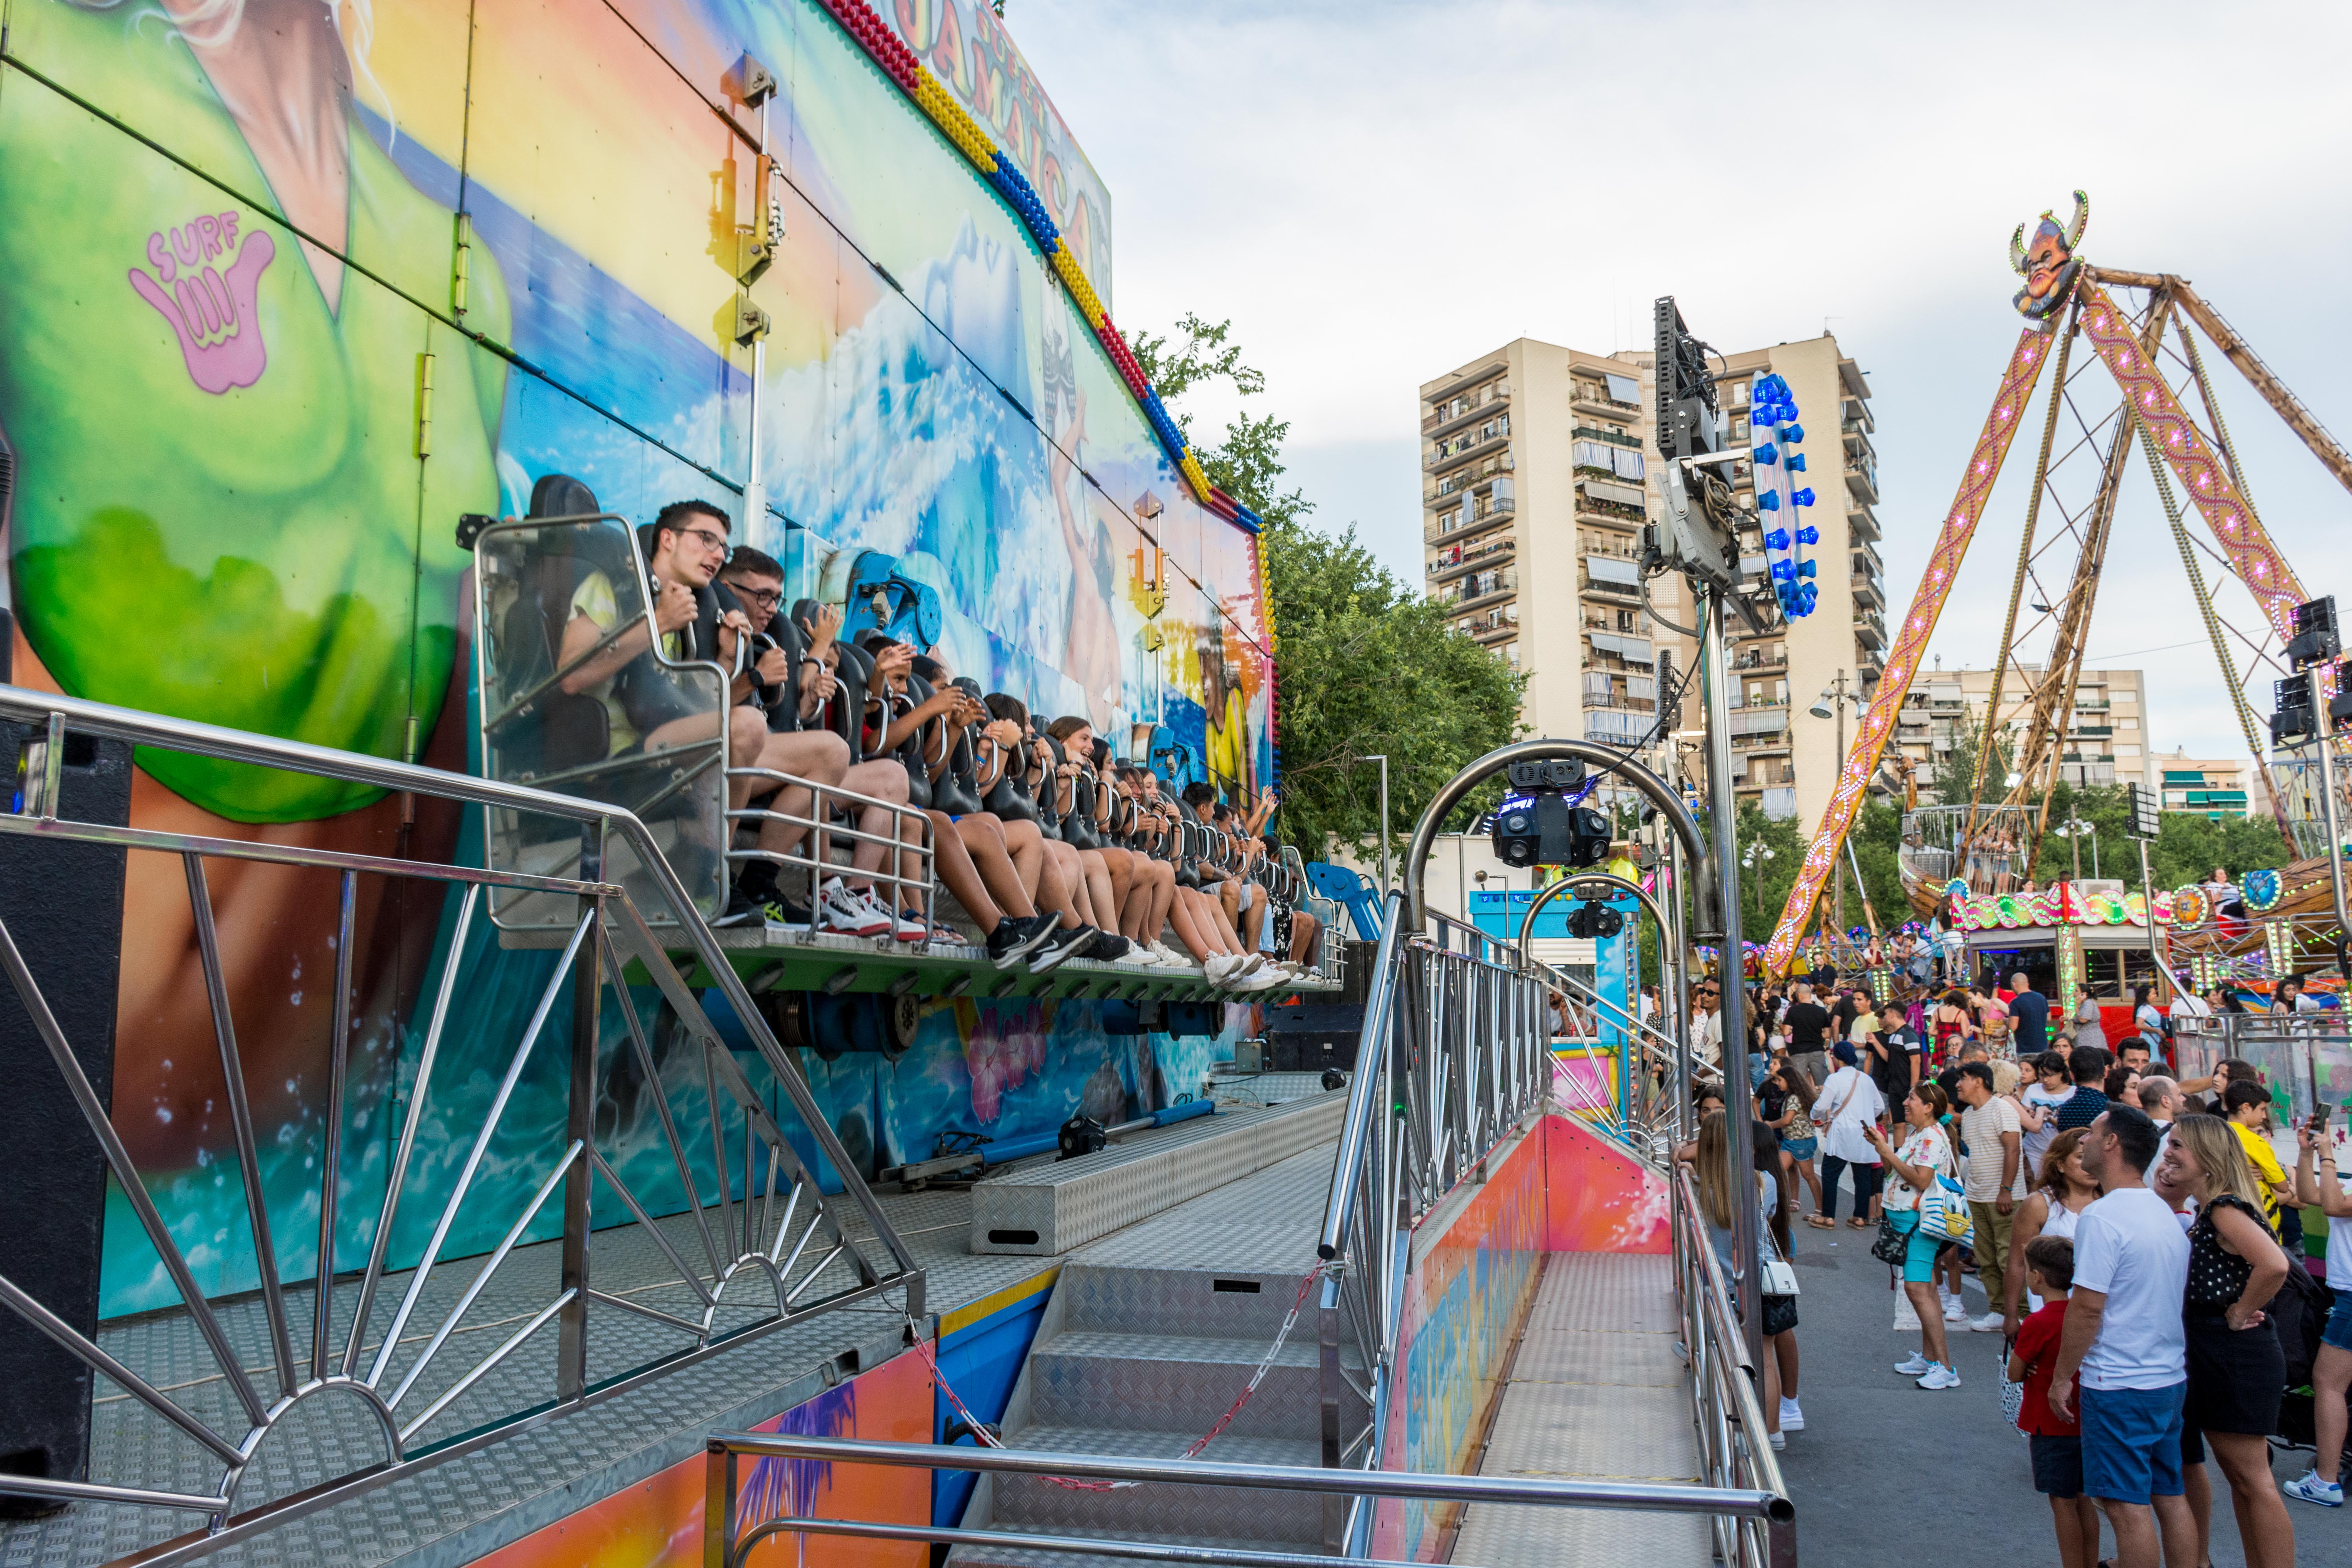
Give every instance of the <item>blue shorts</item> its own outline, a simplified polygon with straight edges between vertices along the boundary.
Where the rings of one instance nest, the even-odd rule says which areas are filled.
[[[1935,1266],[1937,1254],[1945,1244],[1939,1239],[1923,1235],[1918,1230],[1918,1211],[1914,1209],[1906,1211],[1892,1211],[1888,1216],[1897,1232],[1906,1235],[1908,1238],[1902,1279],[1907,1283],[1930,1283],[1935,1278]]]
[[[1819,1141],[1818,1135],[1801,1138],[1784,1138],[1780,1149],[1800,1162],[1811,1161],[1818,1151]]]
[[[2334,1305],[2323,1330],[2322,1338],[2323,1343],[2352,1352],[2352,1280],[2347,1280],[2338,1287]]]
[[[2182,1418],[2187,1387],[2186,1382],[2150,1390],[2079,1388],[2084,1493],[2095,1499],[2137,1505],[2148,1505],[2154,1496],[2178,1496],[2183,1493],[2181,1458]]]
[[[2034,1488],[2038,1492],[2057,1499],[2074,1499],[2082,1495],[2084,1479],[2083,1444],[2081,1436],[2030,1435],[2030,1452]]]

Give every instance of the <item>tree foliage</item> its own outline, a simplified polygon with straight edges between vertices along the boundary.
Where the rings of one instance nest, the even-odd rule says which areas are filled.
[[[1265,521],[1260,542],[1275,631],[1282,809],[1273,830],[1312,859],[1342,844],[1359,854],[1377,853],[1379,774],[1368,755],[1390,758],[1391,812],[1387,830],[1401,848],[1424,805],[1464,764],[1515,736],[1526,679],[1477,643],[1450,628],[1443,607],[1381,566],[1352,528],[1333,534],[1307,525],[1312,505],[1297,489],[1283,489],[1287,421],[1244,408],[1212,448],[1196,440],[1189,414],[1175,414],[1212,481]],[[1264,394],[1265,377],[1246,363],[1226,321],[1211,324],[1188,312],[1169,336],[1139,336],[1133,349],[1148,377],[1171,406],[1191,388],[1223,382],[1245,400]],[[1464,808],[1465,816],[1500,797],[1491,785]]]

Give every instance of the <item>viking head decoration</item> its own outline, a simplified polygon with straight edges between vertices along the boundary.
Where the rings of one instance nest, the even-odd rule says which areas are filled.
[[[2025,286],[2013,298],[2013,305],[2027,318],[2039,321],[2052,317],[2069,296],[2080,264],[2074,256],[2088,222],[2088,201],[2084,192],[2074,192],[2074,209],[2072,220],[2062,228],[2050,210],[2042,212],[2029,243],[2024,224],[2020,224],[2012,236],[2010,258],[2012,268],[2026,279]]]

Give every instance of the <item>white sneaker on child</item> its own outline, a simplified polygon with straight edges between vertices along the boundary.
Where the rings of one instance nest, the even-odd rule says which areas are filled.
[[[1783,1397],[1780,1402],[1780,1427],[1783,1433],[1801,1431],[1804,1428],[1804,1417],[1799,1402],[1796,1398]]]

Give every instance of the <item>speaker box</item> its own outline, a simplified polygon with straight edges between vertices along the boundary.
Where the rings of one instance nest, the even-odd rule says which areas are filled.
[[[21,1223],[0,1226],[0,1273],[23,1286],[79,1332],[96,1337],[107,1170],[98,1145],[15,988],[0,977],[0,1079],[9,1097],[8,1134],[0,1141],[0,1187]],[[112,847],[0,833],[0,917],[100,1100],[110,1105],[126,850]],[[10,1312],[0,1312],[0,1470],[54,1479],[88,1479],[93,1372]],[[131,800],[131,749],[127,743],[68,735],[58,815],[86,822],[126,826]],[[26,747],[43,733],[37,725],[0,721],[0,765],[11,797],[24,790]],[[0,1517],[52,1511],[63,1505],[26,1498],[0,1498]],[[0,616],[0,653],[8,647],[5,616]]]

